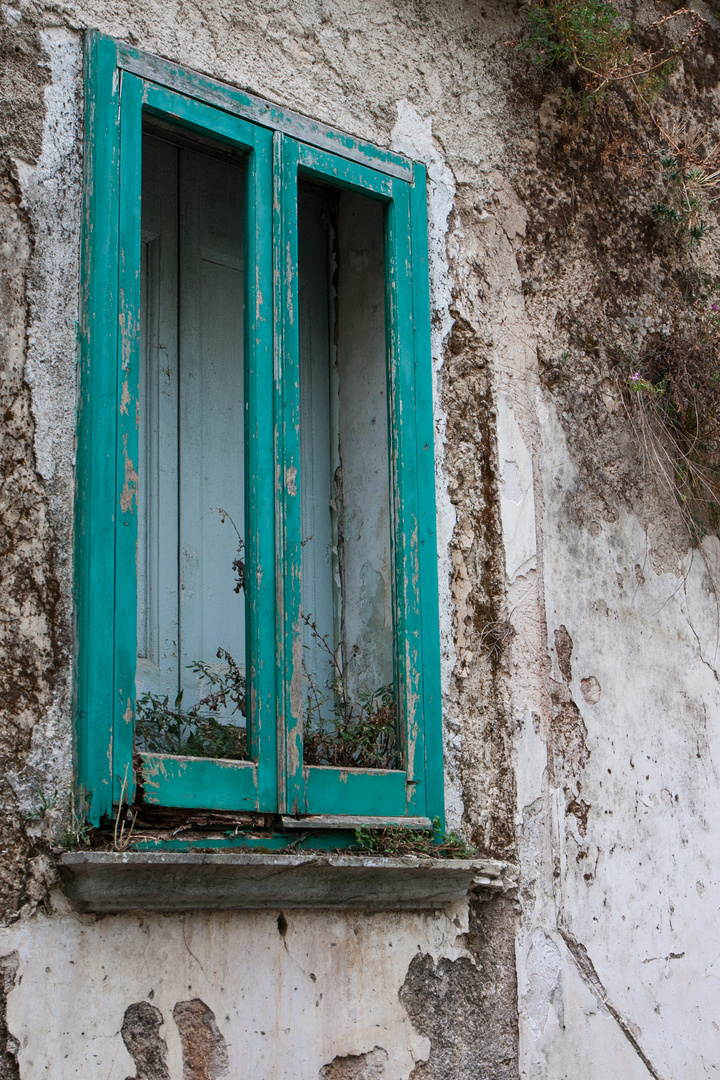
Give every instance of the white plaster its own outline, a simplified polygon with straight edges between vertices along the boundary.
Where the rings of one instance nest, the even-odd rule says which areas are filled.
[[[536,385],[535,392],[535,404],[538,421],[541,425],[546,424],[550,417],[550,410],[548,405],[545,401],[540,387]]]
[[[536,557],[537,553],[534,494],[531,452],[523,438],[510,398],[501,393],[497,400],[497,424],[498,456],[500,472],[500,501],[507,576],[510,583],[536,569]]]
[[[543,1035],[558,984],[561,966],[561,956],[559,948],[550,936],[537,927],[532,935],[531,941],[523,971],[525,987],[521,998],[524,1013],[529,1029],[536,1040]]]
[[[448,219],[454,207],[456,192],[455,177],[440,151],[432,132],[432,117],[423,118],[407,99],[401,99],[397,104],[398,118],[392,132],[392,146],[394,150],[426,165],[428,178],[428,236],[432,307],[434,315],[431,332],[433,362],[437,372],[443,363],[443,346],[453,324],[450,308],[452,297],[452,282],[447,253]]]
[[[3,4],[1,7],[3,13],[8,23],[12,26],[17,26],[22,18],[22,12],[15,7],[9,4]]]
[[[516,745],[516,784],[518,801],[516,823],[522,825],[524,808],[535,804],[537,800],[542,798],[545,780],[546,743],[540,727],[540,713],[526,710],[520,721]]]
[[[637,517],[618,507],[616,521],[580,521],[568,509],[583,493],[553,409],[543,422],[542,470],[545,513],[544,578],[549,642],[558,626],[565,625],[573,643],[570,694],[586,725],[589,757],[583,766],[562,765],[550,803],[555,830],[550,830],[554,858],[533,882],[534,894],[546,897],[530,908],[519,939],[519,982],[525,987],[536,968],[534,919],[546,918],[555,904],[559,921],[586,950],[604,990],[662,1079],[712,1076],[720,1061],[720,1030],[707,1019],[714,1015],[717,985],[713,963],[720,881],[712,854],[718,848],[720,812],[720,686],[717,671],[718,610],[702,558],[686,559],[684,574],[656,573],[652,568],[652,547]],[[555,990],[535,978],[536,995],[520,1001],[522,1075],[550,1080],[581,1075],[592,1080],[618,1075],[645,1078],[649,1073],[614,1018],[596,1003],[589,1012],[579,973],[572,963]],[[572,792],[589,804],[586,836],[579,831],[577,819],[566,808]],[[538,790],[531,773],[518,769],[518,805],[526,806]],[[586,701],[581,684],[595,679],[602,692]],[[552,1026],[552,1006],[561,999],[565,1026]],[[547,1005],[549,1020],[539,1037],[536,1019]],[[527,870],[536,873],[535,852],[525,854]],[[714,561],[716,544],[706,554]]]
[[[428,1058],[430,1042],[416,1031],[397,996],[417,952],[454,959],[467,954],[455,944],[468,923],[458,908],[442,915],[285,912],[288,928],[283,936],[278,930],[277,913],[189,913],[183,916],[132,915],[98,919],[67,914],[42,917],[0,933],[0,955],[16,949],[20,957],[17,985],[8,996],[8,1026],[20,1044],[19,1061],[22,1080],[68,1080],[73,1076],[123,1080],[134,1071],[120,1033],[124,1012],[132,1002],[148,1000],[162,1012],[171,1078],[178,1080],[182,1074],[180,1043],[172,1015],[175,1003],[199,997],[212,1009],[229,1048],[231,1077],[272,1077],[276,1080],[317,1080],[320,1068],[338,1055],[365,1053],[380,1045],[388,1055],[386,1076],[407,1080],[415,1064]]]
[[[561,946],[553,961],[551,975],[555,981],[546,983],[548,988],[552,987],[556,1005],[561,1007],[561,1014],[550,1004],[541,1030],[528,1040],[528,1028],[521,1028],[521,1077],[525,1080],[552,1078],[559,1080],[578,1080],[587,1078],[629,1080],[649,1080],[651,1075],[615,1020],[600,1003],[585,983]]]
[[[82,64],[82,48],[78,35],[59,27],[43,32],[42,39],[50,59],[51,81],[45,91],[46,106],[42,150],[36,167],[18,160],[17,165],[26,206],[35,227],[36,239],[29,292],[31,311],[26,376],[32,390],[33,412],[36,424],[35,445],[37,468],[46,481],[60,473],[60,483],[72,485],[73,446],[75,431],[75,372],[78,322],[79,238],[80,232],[82,115],[78,98]]]

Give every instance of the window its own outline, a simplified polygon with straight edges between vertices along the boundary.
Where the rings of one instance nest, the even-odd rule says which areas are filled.
[[[161,806],[259,812],[348,823],[368,817],[409,820],[442,817],[442,767],[425,181],[424,168],[91,32],[86,49],[86,190],[76,529],[77,680],[76,695],[78,783],[87,794],[95,824],[140,786],[145,802]]]

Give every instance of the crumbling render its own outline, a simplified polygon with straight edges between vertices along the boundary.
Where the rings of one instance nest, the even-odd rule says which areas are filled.
[[[182,1080],[221,1080],[228,1076],[229,1062],[226,1042],[217,1025],[214,1012],[199,998],[177,1003],[172,1012],[181,1040],[183,1066]],[[132,1003],[126,1010],[121,1031],[124,1043],[135,1064],[137,1075],[126,1080],[171,1080],[167,1064],[168,1048],[159,1031],[165,1020],[159,1009],[146,1001]],[[9,1080],[14,1080],[15,1074],[9,1074]],[[0,1074],[0,1080],[5,1080],[4,1074]]]
[[[146,1001],[130,1004],[125,1013],[121,1031],[124,1043],[136,1067],[136,1076],[126,1080],[170,1080],[167,1062],[167,1045],[158,1032],[164,1021],[160,1010]]]
[[[62,642],[66,627],[56,569],[58,546],[52,523],[48,495],[36,468],[31,393],[26,377],[28,285],[31,278],[34,235],[17,172],[17,161],[34,165],[42,148],[45,87],[49,78],[47,58],[37,29],[22,17],[9,20],[6,6],[0,13],[0,228],[3,239],[0,255],[0,543],[0,844],[5,854],[0,872],[0,923],[15,920],[23,910],[29,911],[45,897],[47,882],[42,843],[32,840],[25,825],[28,802],[42,779],[28,774],[34,729],[47,717],[68,656]],[[51,789],[43,793],[46,800],[54,797]]]
[[[473,901],[470,910],[470,929],[464,940],[470,955],[454,961],[443,958],[436,963],[429,954],[417,954],[412,961],[399,995],[416,1029],[431,1041],[429,1060],[415,1066],[410,1080],[445,1080],[449,1077],[461,1077],[466,1080],[518,1080],[517,1029],[517,994],[514,947],[514,911],[511,901],[499,897],[489,901]]]
[[[336,1056],[332,1062],[322,1067],[319,1073],[319,1080],[381,1080],[385,1075],[385,1067],[388,1060],[388,1053],[381,1047],[375,1045],[374,1050],[357,1055]]]
[[[221,1080],[228,1075],[229,1061],[227,1048],[224,1037],[219,1030],[214,1012],[199,998],[177,1003],[173,1010],[173,1016],[179,1031],[182,1045],[183,1067],[183,1080]]]
[[[20,1080],[20,1074],[17,1056],[18,1042],[10,1033],[7,1026],[7,995],[14,986],[19,962],[19,957],[16,951],[0,958],[0,1080]]]

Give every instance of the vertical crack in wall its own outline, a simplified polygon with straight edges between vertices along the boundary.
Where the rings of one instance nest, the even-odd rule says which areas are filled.
[[[518,1016],[515,959],[515,916],[511,902],[501,897],[485,902],[473,901],[470,911],[470,927],[464,943],[471,955],[454,961],[443,958],[436,963],[429,954],[417,954],[411,963],[399,997],[417,1031],[432,1042],[429,1060],[415,1065],[410,1080],[448,1080],[451,1076],[469,1080],[518,1080]]]
[[[10,1034],[7,1024],[7,995],[14,988],[19,961],[19,957],[17,951],[0,958],[0,1080],[20,1080],[20,1074],[17,1053],[19,1046],[18,1041]]]
[[[167,1045],[158,1031],[165,1021],[159,1009],[147,1002],[141,1001],[130,1005],[125,1012],[121,1032],[124,1043],[136,1067],[136,1076],[126,1080],[170,1080],[167,1062]]]
[[[183,1080],[220,1080],[228,1075],[229,1059],[225,1040],[218,1027],[214,1013],[200,998],[179,1002],[174,1007],[173,1016],[179,1031],[182,1045],[183,1065]]]

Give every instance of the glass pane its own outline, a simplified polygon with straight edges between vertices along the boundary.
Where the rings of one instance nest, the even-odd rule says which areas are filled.
[[[303,183],[299,185],[300,426],[302,529],[301,598],[303,626],[304,716],[304,762],[310,764],[373,768],[397,768],[392,579],[384,260],[384,209],[381,202],[353,192]]]
[[[244,175],[240,161],[148,134],[143,138],[140,399],[139,422],[138,579],[137,742],[140,749],[184,755],[247,758],[245,706],[244,477],[243,260]]]

